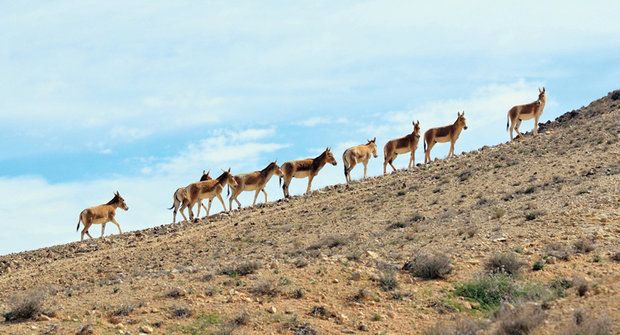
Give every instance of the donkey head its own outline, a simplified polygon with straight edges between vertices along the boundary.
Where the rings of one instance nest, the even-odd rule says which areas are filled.
[[[541,88],[543,89],[539,88],[539,94],[538,98],[539,102],[541,100],[545,100],[546,96],[545,94],[546,92],[545,87],[543,87]]]
[[[324,153],[326,162],[331,164],[335,166],[337,165],[337,162],[331,151],[332,150],[328,147],[325,151]]]
[[[200,179],[200,181],[202,181],[211,180],[212,178],[210,176],[210,170],[208,171],[203,170],[203,173]]]
[[[227,182],[230,186],[235,187],[238,185],[234,176],[230,173],[231,169],[229,168],[228,170],[224,171],[222,175],[223,177]]]
[[[458,112],[457,122],[456,120],[457,125],[461,127],[466,130],[468,128],[466,124],[466,120],[464,116],[464,111],[459,113]]]
[[[114,197],[111,202],[112,204],[112,202],[118,206],[116,207],[119,207],[126,211],[129,209],[125,202],[125,201],[121,196],[117,190],[114,194]]]
[[[283,173],[280,167],[277,163],[277,160],[273,162],[269,165],[273,165],[274,171],[275,174],[281,177],[283,176]]]
[[[412,120],[413,128],[413,133],[416,138],[419,138],[420,136],[420,123],[418,119],[416,122],[413,122]]]
[[[372,140],[368,140],[368,143],[365,145],[368,146],[370,148],[372,155],[376,158],[378,157],[377,152],[376,138],[375,136]]]

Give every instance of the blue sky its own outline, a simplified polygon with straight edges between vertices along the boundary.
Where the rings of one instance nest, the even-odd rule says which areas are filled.
[[[420,120],[422,129],[452,123],[459,110],[465,110],[469,125],[456,146],[458,152],[506,141],[505,118],[510,106],[535,100],[538,86],[547,86],[549,100],[542,120],[551,119],[616,89],[620,75],[620,26],[614,14],[620,11],[618,1],[592,1],[569,5],[561,1],[472,1],[437,1],[433,2],[397,1],[227,2],[145,1],[0,2],[0,254],[72,241],[80,237],[74,230],[80,209],[105,202],[118,190],[126,197],[131,211],[117,214],[124,230],[133,230],[171,222],[169,207],[173,190],[198,178],[204,168],[215,172],[228,167],[237,173],[257,170],[276,158],[281,162],[314,155],[330,145],[339,157],[346,147],[376,136],[380,144],[411,131],[411,120]],[[315,181],[315,188],[343,181],[342,166],[326,168]],[[282,196],[274,179],[268,189],[271,200]],[[369,173],[379,174],[383,165],[380,158],[371,162]],[[305,181],[294,180],[291,191],[300,194],[305,187]],[[434,156],[445,157],[448,145],[435,147]],[[406,167],[407,158],[398,158],[396,165]],[[420,147],[416,161],[424,159]]]

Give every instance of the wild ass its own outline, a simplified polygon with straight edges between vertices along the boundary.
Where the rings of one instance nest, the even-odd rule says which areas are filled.
[[[83,241],[84,235],[88,235],[91,239],[93,238],[88,231],[93,224],[102,224],[101,237],[103,237],[106,223],[111,222],[115,224],[119,230],[119,234],[123,234],[121,228],[115,217],[115,211],[119,207],[126,211],[129,209],[124,200],[117,191],[114,194],[114,198],[108,202],[108,203],[85,209],[80,213],[76,230],[78,232],[81,221],[84,225],[81,234],[81,241]]]
[[[290,198],[289,189],[290,183],[293,177],[298,178],[304,178],[308,177],[308,184],[306,194],[310,193],[312,180],[316,176],[326,163],[330,163],[336,167],[337,163],[329,147],[328,146],[323,153],[315,158],[310,158],[299,160],[290,161],[283,164],[281,168],[283,175],[280,179],[280,182],[283,177],[284,181],[282,186],[284,195],[286,198]]]
[[[393,171],[397,171],[393,164],[393,162],[398,154],[411,153],[408,165],[408,169],[411,169],[415,163],[415,152],[417,149],[419,143],[420,131],[419,121],[415,122],[412,122],[413,128],[412,133],[400,138],[394,139],[387,142],[384,147],[384,154],[383,173],[386,174],[387,163],[392,167]]]
[[[237,203],[239,208],[241,208],[241,204],[237,198],[243,191],[255,191],[254,199],[252,205],[254,208],[258,196],[261,191],[263,192],[265,199],[265,203],[267,203],[267,193],[265,190],[266,185],[274,174],[282,177],[282,172],[276,161],[270,163],[267,167],[259,171],[255,171],[250,173],[237,175],[233,177],[238,185],[229,187],[233,190],[229,200],[229,209],[232,209],[232,205],[233,199]]]
[[[197,182],[191,184],[186,187],[187,197],[187,206],[189,213],[190,220],[193,220],[193,213],[192,209],[194,204],[198,203],[197,218],[199,218],[200,208],[204,199],[209,199],[206,216],[208,218],[213,199],[217,197],[221,203],[224,211],[227,211],[221,193],[228,183],[232,186],[237,186],[236,182],[229,168],[227,171],[223,171],[223,173],[215,179]],[[182,204],[181,212],[184,208]]]
[[[350,173],[357,163],[361,162],[364,166],[364,173],[363,178],[367,178],[367,165],[371,155],[377,158],[378,156],[377,154],[376,137],[371,140],[368,140],[366,145],[360,145],[349,148],[344,151],[343,156],[343,161],[345,178],[348,184],[351,180]]]
[[[432,128],[426,131],[424,141],[425,159],[425,163],[430,163],[431,161],[430,154],[431,150],[436,143],[444,143],[450,141],[450,148],[448,158],[454,156],[454,145],[463,129],[467,129],[466,120],[464,116],[464,111],[458,114],[456,121],[451,125],[442,127]]]
[[[544,87],[539,88],[539,93],[538,100],[528,104],[515,106],[510,109],[507,115],[507,121],[506,130],[510,132],[510,139],[513,140],[513,130],[517,131],[518,137],[523,136],[519,131],[519,127],[522,121],[534,118],[534,128],[533,133],[535,136],[538,132],[538,125],[539,119],[543,112],[546,101],[546,92]]]
[[[173,206],[167,209],[173,209],[173,224],[176,223],[176,214],[180,207],[182,207],[180,212],[186,222],[187,218],[184,213],[182,209],[186,208],[188,199],[186,189],[186,187],[181,187],[176,190],[173,195]],[[202,177],[201,175],[200,181],[212,180],[209,174],[211,172],[203,170]],[[206,207],[204,204],[202,205],[206,212]]]

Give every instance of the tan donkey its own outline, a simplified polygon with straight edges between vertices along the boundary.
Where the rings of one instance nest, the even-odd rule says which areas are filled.
[[[181,187],[176,190],[173,195],[173,203],[172,207],[168,208],[169,210],[173,209],[173,224],[176,223],[176,215],[180,207],[185,208],[187,207],[188,198],[186,190],[186,187]],[[203,173],[199,181],[213,180],[209,175],[210,171],[205,172],[203,169]],[[180,212],[183,217],[186,222],[187,218],[182,209]],[[206,206],[203,203],[203,209],[207,210]]]
[[[360,145],[349,148],[344,151],[343,156],[343,161],[345,178],[348,184],[351,180],[350,173],[357,163],[362,163],[364,167],[364,171],[363,178],[367,178],[367,165],[372,155],[375,159],[379,156],[377,154],[376,137],[371,140],[368,140],[366,145]]]
[[[102,224],[101,237],[103,237],[106,223],[111,222],[116,225],[119,231],[119,234],[123,234],[121,228],[115,217],[116,208],[121,208],[126,211],[129,209],[124,200],[117,191],[114,194],[114,198],[107,203],[93,207],[88,208],[83,210],[80,214],[76,231],[78,231],[81,222],[85,225],[81,233],[81,242],[86,234],[92,239],[93,238],[88,231],[93,224]]]
[[[533,119],[535,120],[533,133],[535,136],[538,132],[538,125],[539,119],[543,112],[546,101],[546,92],[544,87],[539,89],[539,93],[538,100],[528,104],[515,106],[510,109],[507,115],[507,121],[506,130],[510,132],[510,140],[513,140],[513,129],[519,137],[523,135],[519,132],[519,126],[521,125],[521,121],[526,120]]]
[[[290,198],[289,189],[290,183],[293,177],[298,178],[308,178],[308,184],[306,194],[310,193],[312,180],[316,176],[326,163],[330,163],[336,167],[337,163],[329,147],[326,150],[320,155],[315,158],[310,158],[299,160],[290,161],[283,164],[281,168],[283,175],[284,183],[282,186],[284,195],[286,198]]]
[[[415,164],[415,152],[419,144],[420,130],[419,121],[415,122],[412,122],[413,128],[412,133],[400,138],[394,139],[387,142],[384,147],[384,157],[383,170],[384,176],[387,172],[386,169],[388,164],[392,167],[393,171],[397,171],[393,164],[393,162],[398,154],[404,154],[410,152],[410,158],[408,166],[410,170]]]
[[[467,129],[466,120],[464,116],[464,111],[458,114],[457,119],[452,125],[430,129],[425,132],[424,144],[425,156],[425,163],[430,163],[431,161],[430,155],[432,147],[437,143],[441,143],[450,142],[450,148],[448,158],[454,156],[454,146],[462,130]]]
[[[274,174],[282,177],[282,171],[275,160],[262,170],[240,175],[234,176],[237,186],[230,186],[232,193],[229,199],[229,207],[232,211],[232,205],[233,199],[238,204],[238,208],[241,208],[241,204],[237,198],[243,191],[255,191],[254,200],[251,207],[254,207],[258,196],[260,192],[263,192],[265,199],[265,203],[267,203],[267,193],[265,190],[266,185]]]
[[[187,206],[189,213],[190,220],[193,220],[193,213],[192,209],[195,204],[198,204],[197,215],[196,214],[197,220],[200,216],[199,214],[203,199],[209,199],[206,216],[208,218],[213,199],[217,197],[221,203],[225,212],[227,210],[221,194],[226,185],[237,186],[236,182],[229,168],[227,171],[223,171],[223,173],[215,179],[196,182],[191,184],[186,187],[187,197]],[[181,205],[181,211],[185,208]]]

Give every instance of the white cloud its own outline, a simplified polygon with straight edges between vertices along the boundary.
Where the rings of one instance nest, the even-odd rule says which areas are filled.
[[[318,125],[335,124],[344,124],[348,122],[347,118],[343,117],[334,118],[330,117],[322,116],[315,116],[299,121],[294,122],[292,124],[307,127],[314,127]]]

